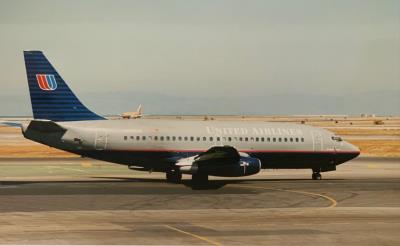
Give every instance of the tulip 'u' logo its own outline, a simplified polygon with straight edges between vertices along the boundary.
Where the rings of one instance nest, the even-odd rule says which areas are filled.
[[[57,85],[55,77],[53,74],[36,74],[37,81],[40,88],[40,89],[44,90],[51,91],[55,90],[57,87]]]

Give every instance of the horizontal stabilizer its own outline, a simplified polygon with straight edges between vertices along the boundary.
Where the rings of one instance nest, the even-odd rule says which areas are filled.
[[[22,125],[22,123],[18,122],[4,121],[0,121],[0,125],[3,125],[11,127],[21,127]]]
[[[37,131],[41,132],[52,133],[60,132],[64,132],[67,130],[56,123],[52,121],[44,120],[32,120],[29,124],[27,128],[27,130]]]

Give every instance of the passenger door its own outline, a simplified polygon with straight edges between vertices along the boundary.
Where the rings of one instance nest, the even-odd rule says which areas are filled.
[[[106,132],[98,131],[100,132],[96,132],[95,145],[95,149],[98,150],[105,150],[107,147],[108,136]]]
[[[312,131],[313,146],[313,150],[316,151],[322,151],[323,149],[323,142],[322,135],[320,131]]]

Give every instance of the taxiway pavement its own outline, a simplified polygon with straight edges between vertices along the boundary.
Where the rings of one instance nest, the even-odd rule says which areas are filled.
[[[164,175],[156,173],[151,174],[132,171],[125,167],[81,158],[37,159],[0,159],[0,244],[96,244],[185,245],[369,245],[400,245],[400,160],[395,158],[360,158],[339,166],[337,172],[323,173],[323,181],[310,180],[310,170],[266,170],[256,176],[234,179],[212,179],[210,188],[202,190],[191,190],[189,176],[185,178],[183,184],[169,184],[164,181]]]

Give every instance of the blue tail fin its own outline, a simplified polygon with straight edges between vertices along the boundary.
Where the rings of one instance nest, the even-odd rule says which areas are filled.
[[[34,119],[46,119],[54,121],[72,121],[95,120],[102,120],[104,118],[92,112],[82,104],[58,73],[49,62],[41,51],[24,51],[24,57],[31,100]]]

